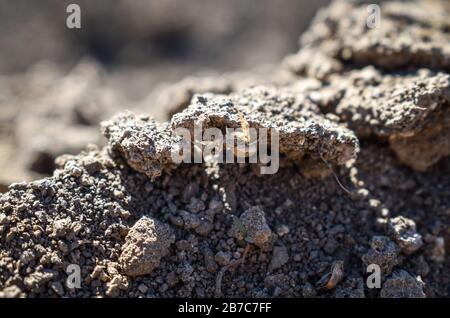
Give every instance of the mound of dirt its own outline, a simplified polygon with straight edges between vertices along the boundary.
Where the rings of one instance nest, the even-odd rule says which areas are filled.
[[[409,1],[381,4],[382,28],[372,30],[365,25],[366,3],[336,1],[320,12],[308,32],[303,36],[299,59],[291,57],[264,74],[279,74],[262,80],[257,72],[250,72],[239,82],[237,73],[224,75],[217,91],[213,85],[180,85],[180,91],[189,92],[167,109],[172,119],[163,123],[131,112],[121,113],[102,123],[102,133],[109,139],[105,147],[89,146],[78,155],[58,156],[53,176],[36,181],[11,184],[0,199],[0,297],[325,297],[448,297],[450,280],[450,201],[449,154],[450,78],[448,73],[448,23],[439,16],[450,13],[446,1]],[[206,162],[197,164],[173,162],[169,154],[180,142],[173,132],[177,128],[191,129],[199,121],[218,130],[247,126],[251,128],[273,128],[280,136],[280,168],[276,174],[259,174],[254,164]],[[370,265],[379,265],[381,286],[375,288],[366,282]],[[73,266],[80,268],[80,286],[66,284]],[[400,40],[392,41],[392,34],[398,34]],[[96,90],[88,95],[94,98],[100,92]]]

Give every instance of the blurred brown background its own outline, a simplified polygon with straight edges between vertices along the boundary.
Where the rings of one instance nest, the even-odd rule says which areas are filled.
[[[212,69],[220,71],[247,68],[269,62],[275,62],[288,53],[296,50],[298,36],[307,26],[317,9],[327,3],[327,0],[187,0],[80,0],[76,1],[56,0],[0,0],[0,74],[8,74],[25,71],[36,61],[49,60],[66,69],[75,65],[82,57],[91,56],[114,73],[126,68],[142,81],[178,80],[181,76],[203,69]],[[78,3],[82,11],[82,30],[70,30],[65,27],[66,8],[69,3]],[[145,75],[139,76],[139,71],[146,67]],[[148,68],[154,72],[149,73]]]
[[[226,71],[249,69],[263,64],[278,63],[286,55],[298,50],[298,37],[308,25],[318,8],[326,4],[328,0],[97,0],[68,1],[64,0],[0,0],[0,191],[4,191],[11,182],[33,179],[50,174],[54,168],[54,158],[63,153],[78,153],[88,143],[102,144],[98,131],[98,123],[120,109],[127,108],[158,115],[158,103],[152,103],[152,91],[163,82],[176,82],[188,75],[219,74]],[[81,6],[81,30],[67,29],[66,24],[66,8],[71,2]]]

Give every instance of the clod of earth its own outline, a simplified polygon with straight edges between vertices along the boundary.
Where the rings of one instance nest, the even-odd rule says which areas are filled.
[[[415,278],[408,273],[404,270],[400,270],[392,273],[392,275],[386,279],[381,290],[380,295],[381,298],[425,298],[426,296],[423,290],[423,283],[419,278]]]
[[[131,228],[125,239],[125,243],[122,248],[122,253],[119,259],[123,273],[130,276],[136,276],[148,274],[160,265],[160,260],[169,253],[170,244],[174,242],[175,238],[169,226],[158,221],[147,217],[143,217]]]
[[[412,1],[405,4],[398,2],[388,2],[380,4],[380,24],[373,28],[367,27],[367,3],[353,3],[342,1],[333,1],[330,6],[319,11],[309,30],[302,35],[301,44],[321,53],[338,62],[354,65],[373,65],[389,71],[424,67],[432,69],[450,71],[450,55],[448,25],[448,20],[444,12],[448,12],[448,4],[444,1]],[[304,68],[309,75],[320,76],[322,72],[313,73],[313,70],[321,71],[318,66],[323,60],[317,59],[311,65],[307,59],[303,60]]]
[[[270,228],[267,223],[264,212],[260,206],[256,206],[250,208],[241,214],[239,218],[234,220],[233,224],[230,230],[232,236],[233,236],[239,240],[244,240],[250,243],[254,244],[259,247],[263,247],[267,243],[268,243],[273,234]]]
[[[195,124],[200,120],[204,129],[212,127],[221,129],[230,128],[241,128],[241,115],[243,115],[250,128],[260,128],[275,129],[279,135],[280,153],[297,160],[307,155],[318,159],[323,158],[329,163],[343,164],[349,160],[355,158],[359,149],[358,141],[351,131],[319,115],[318,107],[302,94],[274,88],[258,86],[228,96],[209,94],[195,96],[189,106],[183,111],[174,115],[171,122],[173,128],[188,128],[193,136]]]
[[[129,112],[124,113],[120,113],[108,121],[102,122],[102,133],[107,138],[112,149],[117,150],[124,156],[130,166],[139,172],[144,173],[152,179],[161,175],[163,170],[168,168],[173,165],[171,155],[173,150],[180,142],[180,138],[173,134],[167,124],[162,124],[156,123],[153,119],[146,116],[137,116]]]
[[[394,267],[400,263],[399,254],[400,251],[397,245],[393,242],[387,237],[383,236],[374,236],[370,244],[370,248],[367,253],[362,256],[362,260],[363,264],[367,267],[371,264],[375,264],[380,266],[382,275],[387,275],[391,273]]]

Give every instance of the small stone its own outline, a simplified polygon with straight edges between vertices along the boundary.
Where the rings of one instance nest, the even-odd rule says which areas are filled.
[[[117,263],[112,262],[108,262],[108,263],[106,267],[107,273],[112,277],[119,275],[119,269],[118,271],[119,264]]]
[[[69,250],[69,248],[67,244],[63,241],[58,241],[58,246],[59,250],[63,252],[63,253],[67,253]]]
[[[272,232],[266,221],[265,214],[261,207],[257,206],[254,206],[245,211],[239,218],[240,219],[235,219],[231,228],[230,233],[231,235],[239,240],[245,240],[250,243],[254,244],[259,247],[263,247],[268,242],[272,235]]]
[[[231,257],[230,253],[219,251],[220,252],[216,253],[215,258],[214,258],[217,263],[222,266],[226,266],[230,263]]]
[[[192,197],[190,200],[190,202],[187,206],[187,210],[193,213],[197,213],[205,209],[205,205],[203,201],[197,198]]]
[[[8,220],[8,218],[5,213],[0,213],[0,225],[2,225],[7,224]]]
[[[87,157],[83,158],[82,163],[83,166],[90,175],[92,175],[97,172],[101,170],[103,166],[102,167],[102,163],[99,160],[94,157],[90,156],[85,156]]]
[[[315,289],[312,284],[311,284],[307,282],[301,286],[301,293],[304,298],[314,298],[317,294],[316,290]]]
[[[180,240],[175,243],[175,244],[178,250],[181,251],[185,251],[189,250],[191,246],[189,242],[186,240]]]
[[[90,279],[93,280],[98,279],[103,282],[109,282],[111,279],[105,271],[105,267],[100,265],[96,265],[94,269],[90,276]]]
[[[316,285],[317,289],[323,289],[330,290],[335,288],[342,280],[344,276],[344,262],[340,260],[339,261],[335,261],[331,266],[330,271],[321,277],[321,278],[317,283]]]
[[[338,242],[332,237],[330,237],[327,241],[324,247],[323,248],[326,253],[330,255],[331,255],[335,252],[338,247]]]
[[[125,244],[122,248],[122,253],[119,259],[123,273],[130,276],[136,276],[148,274],[159,266],[161,258],[168,254],[170,245],[174,242],[174,236],[169,226],[154,219],[147,217],[142,217],[130,230],[125,239]]]
[[[148,287],[144,284],[140,284],[138,287],[138,289],[142,294],[146,294],[148,290]]]
[[[371,243],[371,247],[367,253],[362,256],[363,263],[366,267],[371,264],[375,264],[380,266],[383,275],[387,275],[391,273],[394,266],[399,265],[399,250],[398,246],[387,237],[383,236],[373,236]]]
[[[74,177],[76,178],[80,177],[83,173],[83,170],[78,167],[74,166],[71,166],[69,169],[69,174]]]
[[[50,281],[56,276],[55,273],[47,271],[36,271],[29,276],[24,279],[24,283],[27,288],[27,289],[32,290],[38,289],[42,286]]]
[[[434,241],[430,253],[430,259],[436,262],[444,262],[446,253],[445,246],[445,241],[443,237],[437,237]]]
[[[207,208],[215,213],[219,212],[223,209],[224,205],[221,201],[215,199],[211,200]]]
[[[294,202],[291,200],[290,199],[286,199],[284,203],[283,202],[283,206],[287,208],[291,208],[295,206]]]
[[[205,221],[201,221],[200,225],[196,228],[195,227],[195,232],[200,235],[205,236],[207,236],[213,229],[213,225],[211,222]]]
[[[174,287],[179,281],[179,279],[174,271],[173,271],[169,273],[168,273],[166,277],[166,282],[169,287]]]
[[[214,273],[217,271],[218,267],[218,266],[215,260],[214,256],[212,252],[209,248],[205,248],[203,252],[204,256],[205,265],[206,269],[209,273]]]
[[[342,283],[338,285],[334,294],[335,299],[336,298],[365,298],[364,285],[365,287],[364,280],[362,277],[353,277],[351,278],[346,278]]]
[[[67,234],[70,230],[70,228],[71,222],[69,218],[64,218],[66,219],[60,219],[53,222],[53,235],[56,237],[61,237]]]
[[[114,198],[115,197],[117,198],[120,199],[124,198],[125,194],[121,191],[116,189],[116,190],[113,191]]]
[[[184,223],[184,227],[186,230],[195,229],[201,224],[201,220],[200,219],[197,215],[190,213],[186,211],[180,211],[179,213],[182,218]]]
[[[288,234],[290,230],[288,226],[286,225],[280,225],[276,227],[276,232],[279,237],[282,237]]]
[[[121,209],[119,215],[122,219],[127,220],[131,215],[132,214],[128,211]]]
[[[282,267],[284,265],[289,261],[289,256],[287,248],[284,246],[274,246],[273,251],[272,258],[267,271],[271,272],[277,269]]]
[[[199,187],[198,183],[194,182],[190,182],[192,183],[187,184],[182,193],[182,197],[183,201],[188,202],[190,201],[190,199],[198,195],[199,191]]]
[[[404,270],[400,270],[398,271],[394,271],[392,275],[385,281],[381,290],[380,295],[381,298],[425,298],[426,296],[423,290],[423,282],[419,279],[412,276]]]
[[[417,251],[423,244],[422,236],[416,231],[416,225],[414,221],[402,216],[389,219],[387,226],[387,232],[390,237],[398,244],[402,252],[409,255]]]
[[[0,290],[0,298],[17,298],[22,297],[22,291],[18,286],[14,285],[4,288],[1,292]]]
[[[106,284],[107,288],[105,294],[109,297],[118,297],[119,295],[121,290],[127,290],[128,288],[128,282],[126,278],[124,276],[120,275],[115,275],[111,280],[111,281]]]
[[[64,288],[61,282],[53,282],[50,284],[50,288],[59,296],[62,297],[64,294]]]
[[[35,259],[35,255],[33,251],[31,250],[25,250],[20,257],[20,262],[21,260],[22,265],[26,265],[31,262],[31,261]]]
[[[170,218],[169,219],[171,223],[175,226],[180,227],[180,228],[184,226],[184,222],[182,217],[176,216],[170,216]]]

